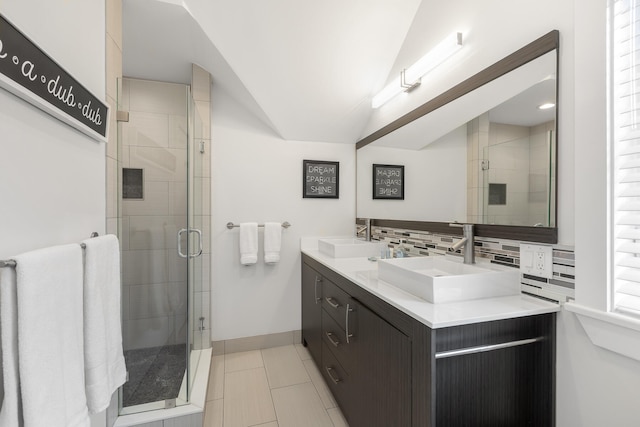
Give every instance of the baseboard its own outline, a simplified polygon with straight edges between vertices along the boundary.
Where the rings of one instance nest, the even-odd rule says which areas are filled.
[[[264,335],[217,341],[212,341],[212,353],[214,356],[233,353],[263,349],[299,343],[301,342],[301,330],[290,331]]]

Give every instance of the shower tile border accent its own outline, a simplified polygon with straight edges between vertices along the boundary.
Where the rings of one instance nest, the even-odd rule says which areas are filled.
[[[575,298],[575,253],[572,247],[553,245],[553,278],[549,279],[527,275],[521,275],[521,284],[523,292],[554,301],[564,302]],[[400,244],[400,239],[406,240],[405,246],[408,250],[409,256],[434,256],[447,254],[462,257],[461,250],[452,253],[447,250],[462,238],[459,236],[387,227],[373,226],[371,231],[372,235],[371,239],[385,243],[390,247],[395,247]],[[482,258],[492,263],[515,268],[519,268],[520,260],[519,246],[521,242],[519,241],[481,237],[475,237],[475,254],[477,258]]]

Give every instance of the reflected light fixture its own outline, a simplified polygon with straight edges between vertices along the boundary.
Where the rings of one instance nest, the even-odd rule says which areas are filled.
[[[399,77],[394,80],[377,94],[372,98],[372,108],[377,108],[404,91],[408,92],[414,89],[420,85],[422,77],[441,63],[462,47],[462,33],[458,32],[452,34],[440,43],[410,67],[402,70]]]
[[[543,110],[549,109],[555,107],[555,103],[545,103],[543,104],[538,106],[538,109]]]

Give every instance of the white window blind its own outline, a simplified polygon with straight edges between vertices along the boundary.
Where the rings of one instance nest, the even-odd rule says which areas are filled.
[[[640,317],[640,22],[640,0],[615,0],[612,16],[611,35],[612,112],[611,116],[613,143],[612,149],[614,169],[613,190],[613,265],[614,283],[613,310]]]

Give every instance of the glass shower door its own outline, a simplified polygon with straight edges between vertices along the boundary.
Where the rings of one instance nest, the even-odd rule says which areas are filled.
[[[199,302],[193,298],[194,279],[198,274],[199,247],[203,242],[194,223],[196,208],[194,184],[193,140],[190,136],[191,93],[188,86],[132,79],[122,79],[119,109],[128,113],[128,120],[118,121],[119,161],[121,168],[120,238],[122,243],[123,297],[123,344],[129,378],[121,390],[121,415],[188,404],[190,391],[189,372],[196,366],[189,363],[193,340],[193,309]]]
[[[210,254],[210,202],[211,198],[210,179],[210,157],[205,123],[208,122],[209,108],[198,108],[198,102],[191,96],[189,104],[190,131],[189,140],[189,171],[190,175],[188,205],[189,243],[190,253],[199,255],[189,257],[188,275],[190,300],[192,309],[190,313],[190,333],[191,343],[189,388],[191,388],[198,364],[201,350],[210,347],[209,328],[209,320],[210,280],[209,276]],[[209,363],[209,359],[202,362]]]

